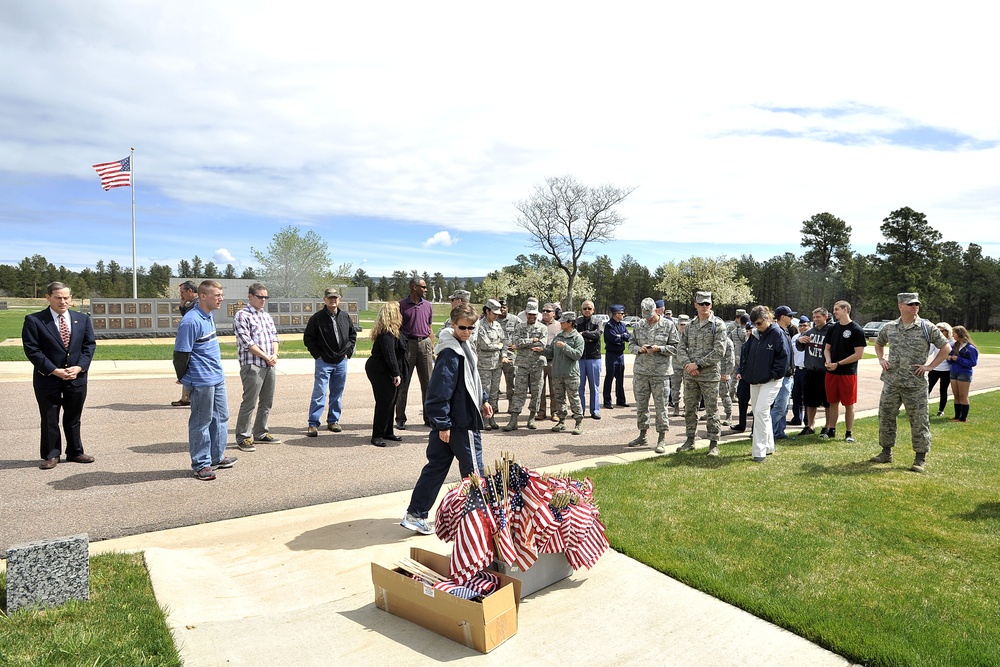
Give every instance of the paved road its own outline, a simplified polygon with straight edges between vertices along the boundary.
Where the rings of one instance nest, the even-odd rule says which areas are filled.
[[[427,429],[419,426],[406,431],[401,446],[379,449],[368,444],[373,401],[361,360],[354,360],[347,383],[342,434],[324,432],[317,438],[304,437],[305,417],[312,383],[310,360],[284,360],[271,422],[272,432],[284,439],[284,445],[259,446],[255,454],[229,450],[240,458],[236,468],[220,472],[216,482],[198,482],[190,473],[186,430],[187,410],[168,405],[179,394],[168,362],[95,362],[84,417],[83,432],[87,451],[98,459],[91,465],[63,463],[51,471],[38,470],[38,413],[25,367],[14,362],[0,364],[0,392],[4,405],[0,425],[6,439],[0,454],[0,502],[4,515],[0,528],[0,551],[23,541],[87,532],[92,541],[410,489],[423,464]],[[584,435],[555,434],[548,431],[487,432],[484,438],[487,461],[507,450],[532,469],[619,454],[636,432],[634,408],[605,411],[602,421],[586,419]],[[861,363],[859,409],[876,408],[879,388],[877,363],[872,360]],[[1000,357],[984,355],[976,372],[974,390],[1000,386]],[[227,379],[233,422],[240,398],[239,377]],[[673,418],[670,438],[675,444],[683,439],[683,418]],[[419,405],[419,389],[414,381],[409,405]],[[410,422],[422,422],[411,410]]]

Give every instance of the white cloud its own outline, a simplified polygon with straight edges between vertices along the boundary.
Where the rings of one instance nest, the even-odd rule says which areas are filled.
[[[212,256],[214,262],[222,264],[236,263],[235,257],[225,248],[218,248]]]
[[[434,246],[450,247],[454,245],[459,241],[458,237],[452,237],[448,231],[439,231],[422,243],[422,248],[430,248]]]

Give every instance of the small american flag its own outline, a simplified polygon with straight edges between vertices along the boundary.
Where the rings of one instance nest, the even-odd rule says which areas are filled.
[[[101,184],[104,190],[106,191],[116,187],[127,187],[131,186],[130,156],[120,160],[92,165],[101,178]]]

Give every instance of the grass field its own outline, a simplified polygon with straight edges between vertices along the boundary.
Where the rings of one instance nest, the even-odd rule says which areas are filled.
[[[26,667],[66,665],[85,665],[89,667],[149,666],[170,667],[181,665],[161,608],[157,605],[141,554],[117,553],[93,557],[90,561],[90,600],[69,602],[56,608],[37,610],[24,609],[8,616],[0,611],[0,663],[6,667]],[[6,578],[0,572],[0,607],[6,608]]]
[[[925,475],[907,471],[912,459],[908,422],[902,414],[893,465],[868,464],[867,459],[879,451],[875,417],[856,422],[857,444],[827,443],[812,435],[784,445],[762,465],[751,462],[749,440],[721,445],[721,456],[713,461],[702,450],[590,471],[613,548],[690,585],[788,629],[861,664],[884,666],[1000,665],[1000,469],[997,465],[995,425],[1000,417],[1000,392],[972,397],[974,419],[966,425],[932,417],[933,445]]]

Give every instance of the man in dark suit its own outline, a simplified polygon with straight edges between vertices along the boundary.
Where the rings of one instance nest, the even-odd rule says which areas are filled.
[[[89,315],[70,310],[71,290],[65,283],[53,282],[47,286],[46,297],[50,308],[26,316],[22,331],[22,341],[25,354],[34,367],[33,387],[41,418],[40,456],[44,461],[39,467],[44,470],[55,468],[63,451],[59,427],[60,408],[63,414],[63,428],[65,432],[67,461],[90,464],[95,458],[84,453],[80,432],[82,410],[87,395],[87,374],[96,346],[94,331]]]

